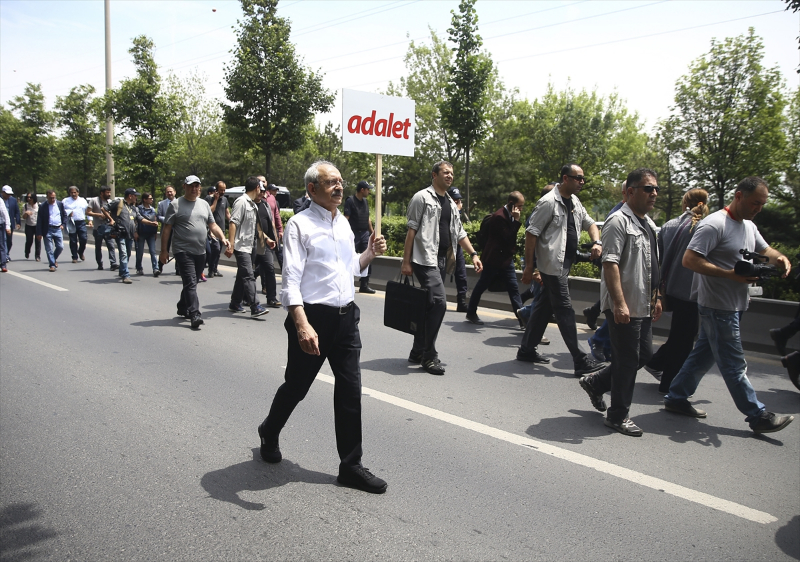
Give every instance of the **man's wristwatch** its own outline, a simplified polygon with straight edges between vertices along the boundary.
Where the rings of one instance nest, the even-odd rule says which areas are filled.
[[[592,242],[592,246],[597,245],[602,245],[602,244],[601,240],[597,240]]]
[[[477,256],[478,254],[477,252],[473,251],[470,255],[471,258]]]

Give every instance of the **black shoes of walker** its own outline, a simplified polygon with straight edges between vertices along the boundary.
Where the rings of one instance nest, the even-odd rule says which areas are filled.
[[[703,410],[698,409],[691,405],[688,400],[675,400],[665,399],[664,404],[665,410],[670,412],[684,415],[689,417],[700,418],[707,418],[707,413]]]
[[[359,288],[359,293],[370,294],[374,294],[377,292],[376,291],[367,285],[364,285]]]
[[[262,458],[265,462],[273,464],[278,463],[282,460],[282,455],[279,446],[278,438],[268,438],[262,425],[258,425],[258,432],[260,440],[260,453]]]
[[[354,467],[341,466],[337,480],[340,484],[367,492],[377,494],[381,494],[385,492],[387,488],[387,483],[383,480],[374,475],[365,467],[359,465]]]
[[[592,307],[588,307],[583,310],[583,314],[586,320],[587,326],[592,330],[597,330],[597,323],[598,314],[594,314]]]
[[[576,365],[574,373],[576,377],[580,377],[586,375],[597,372],[603,369],[607,364],[598,362],[594,360],[587,355],[582,362]]]
[[[547,358],[539,354],[537,350],[534,350],[533,353],[524,353],[518,350],[516,357],[516,360],[526,362],[544,364],[550,364],[550,359]]]
[[[780,431],[790,424],[793,420],[795,416],[787,415],[780,415],[770,412],[764,411],[757,419],[750,422],[750,427],[753,432],[758,433],[768,433]]]
[[[467,312],[466,316],[466,320],[471,323],[477,325],[483,325],[484,323],[485,322],[481,321],[477,314],[478,313],[471,313]]]

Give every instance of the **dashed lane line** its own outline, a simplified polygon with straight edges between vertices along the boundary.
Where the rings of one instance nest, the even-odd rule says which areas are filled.
[[[540,441],[495,428],[381,392],[367,388],[362,388],[362,394],[398,407],[450,424],[542,453],[631,482],[754,522],[765,524],[776,522],[777,518],[770,514],[733,502],[638,472]],[[335,377],[320,373],[316,378],[330,384],[334,384]]]
[[[68,289],[51,284],[37,279],[17,272],[12,271],[8,271],[8,274],[43,286],[57,291],[64,292],[69,291]]]

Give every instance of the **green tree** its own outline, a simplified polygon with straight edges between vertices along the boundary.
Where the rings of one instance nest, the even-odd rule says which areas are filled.
[[[72,88],[67,96],[55,98],[56,123],[64,130],[62,139],[58,142],[58,150],[62,167],[68,170],[67,175],[74,178],[69,182],[82,188],[82,193],[86,194],[89,186],[94,184],[98,174],[98,167],[105,164],[105,143],[98,116],[99,107],[93,96],[95,89],[90,85],[83,85]]]
[[[10,157],[9,168],[20,187],[31,188],[35,193],[39,181],[47,175],[53,163],[54,139],[51,134],[54,122],[53,114],[46,109],[44,96],[41,89],[41,85],[28,83],[22,96],[16,96],[9,104],[12,111],[16,112],[18,121],[15,123],[6,117],[4,127],[10,127],[13,135],[10,139],[4,140],[8,147],[6,154]]]
[[[481,56],[480,49],[483,39],[477,34],[478,26],[478,18],[474,5],[476,0],[461,0],[458,15],[453,9],[452,13],[451,28],[447,29],[451,40],[455,45],[455,59],[451,67],[449,80],[445,89],[446,97],[439,109],[446,127],[454,133],[455,138],[454,145],[463,151],[465,159],[464,178],[464,187],[466,191],[467,209],[470,208],[469,166],[471,152],[482,140],[485,135],[486,115],[490,105],[489,89],[493,66],[488,55]]]
[[[16,145],[15,141],[18,137],[21,124],[19,120],[11,111],[0,106],[0,181],[4,184],[15,184],[18,171],[18,160],[16,154]]]
[[[265,175],[271,178],[271,159],[274,154],[285,154],[302,146],[305,140],[305,127],[312,122],[315,112],[327,112],[331,107],[335,97],[322,86],[322,76],[302,66],[289,39],[291,30],[289,21],[276,15],[277,0],[241,0],[244,16],[238,23],[237,42],[232,63],[225,67],[225,92],[230,104],[223,104],[223,116],[231,131],[243,147],[257,147],[263,155]]]
[[[136,76],[123,81],[118,89],[108,92],[105,103],[106,112],[110,112],[116,123],[129,137],[129,142],[116,144],[114,150],[115,154],[120,156],[120,171],[117,175],[135,185],[153,190],[169,176],[168,160],[170,148],[179,119],[179,103],[163,91],[161,78],[153,56],[154,42],[145,36],[137,36],[130,51],[136,70]]]
[[[693,180],[692,186],[707,188],[715,197],[717,206],[721,209],[728,195],[744,176],[759,175],[774,185],[785,166],[784,106],[783,83],[778,67],[767,69],[762,64],[764,45],[751,27],[748,34],[722,41],[712,40],[710,52],[695,60],[690,66],[688,74],[680,78],[676,85],[675,106],[669,121],[681,146],[679,157],[683,162],[682,166]]]

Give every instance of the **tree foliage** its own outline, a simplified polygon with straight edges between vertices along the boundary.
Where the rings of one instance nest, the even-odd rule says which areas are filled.
[[[322,85],[322,76],[302,66],[289,39],[291,29],[288,19],[276,16],[277,0],[241,0],[244,16],[238,23],[237,40],[233,62],[225,68],[225,93],[230,103],[223,104],[224,118],[232,133],[244,148],[258,148],[263,155],[265,176],[271,177],[271,159],[274,154],[285,154],[303,146],[305,128],[312,123],[315,112],[326,112],[331,108],[334,98]]]
[[[103,161],[105,153],[105,141],[98,115],[100,109],[97,99],[92,97],[96,90],[89,84],[73,87],[67,96],[57,97],[55,102],[56,122],[63,132],[62,138],[57,142],[57,151],[61,164],[61,173],[72,178],[72,184],[80,187],[85,195],[90,186],[95,187],[98,172],[103,175],[105,170],[99,170],[99,163]]]
[[[669,122],[680,145],[678,153],[679,164],[692,180],[692,186],[707,188],[715,197],[717,206],[721,208],[738,181],[747,176],[758,175],[774,185],[785,165],[785,138],[783,129],[785,100],[782,91],[783,80],[777,67],[767,69],[762,64],[764,46],[751,27],[748,34],[720,41],[712,40],[710,51],[693,62],[687,75],[680,78],[676,85],[675,106]]]
[[[16,182],[18,186],[35,191],[40,180],[47,175],[53,165],[54,139],[51,134],[54,123],[53,114],[46,109],[44,96],[41,89],[41,85],[28,83],[22,96],[17,96],[8,103],[15,116],[5,111],[0,123],[3,129],[0,153],[0,161],[4,168],[0,174]]]

